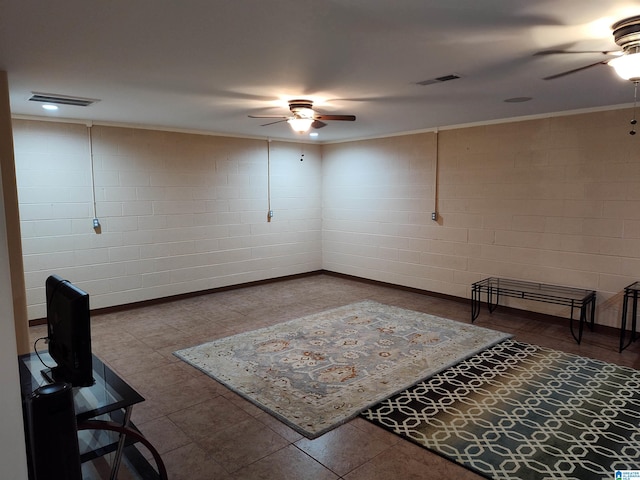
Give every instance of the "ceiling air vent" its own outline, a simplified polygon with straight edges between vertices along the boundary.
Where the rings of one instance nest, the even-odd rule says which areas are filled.
[[[435,84],[457,79],[461,78],[459,75],[455,74],[451,74],[431,79],[418,82],[417,81],[417,85],[423,85],[423,86]]]
[[[49,94],[32,92],[32,96],[28,99],[31,101],[46,103],[50,104],[67,105],[87,107],[100,100],[68,96],[53,94]]]

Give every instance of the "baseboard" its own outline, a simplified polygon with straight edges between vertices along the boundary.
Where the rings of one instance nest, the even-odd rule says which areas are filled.
[[[254,286],[272,283],[299,278],[302,278],[326,273],[323,269],[314,271],[261,280],[254,281],[209,289],[198,291],[179,294],[158,298],[107,307],[92,309],[90,314],[95,315],[124,311],[147,306],[152,306],[167,303],[178,300],[190,298],[220,292],[234,290]],[[29,327],[46,324],[48,319],[42,318],[29,320]]]
[[[460,303],[469,303],[470,299],[417,288],[390,283],[327,270],[321,269],[313,271],[232,285],[199,291],[180,294],[160,298],[95,309],[90,312],[95,315],[110,313],[171,302],[177,300],[244,288],[317,275],[327,275],[351,280],[366,284],[386,287],[439,298]],[[521,317],[535,319],[544,319],[550,321],[567,321],[567,318],[543,313],[529,311],[506,306],[499,306],[502,312],[512,313]],[[46,318],[29,320],[29,326],[33,326],[46,324]],[[619,332],[619,328],[601,325],[596,323],[597,328]]]

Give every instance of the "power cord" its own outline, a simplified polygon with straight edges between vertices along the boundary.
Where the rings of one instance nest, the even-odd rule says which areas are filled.
[[[34,341],[33,349],[37,356],[40,361],[45,367],[50,369],[55,367],[47,365],[41,357],[37,349],[37,345],[39,341],[44,340],[47,344],[49,340],[49,337],[40,337]]]

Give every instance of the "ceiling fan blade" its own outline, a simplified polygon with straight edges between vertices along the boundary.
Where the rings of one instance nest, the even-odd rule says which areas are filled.
[[[263,124],[259,125],[262,126],[266,126],[271,125],[288,121],[288,117],[284,117],[284,119],[278,120],[276,121]]]
[[[279,115],[248,115],[249,118],[276,118],[285,119],[289,118],[287,116]]]
[[[350,121],[355,121],[356,119],[355,115],[332,115],[320,114],[316,113],[314,116],[314,119],[319,120],[329,120]]]
[[[534,56],[550,55],[557,54],[592,54],[613,55],[618,55],[622,53],[621,51],[580,51],[570,50],[552,49],[550,50],[540,51],[535,53]]]
[[[316,119],[313,122],[311,125],[312,128],[317,129],[325,127],[327,124],[323,122]]]
[[[609,62],[605,61],[602,61],[574,69],[557,74],[542,78],[544,79],[542,80],[550,80],[555,79],[584,70],[588,69],[601,64],[605,65]]]

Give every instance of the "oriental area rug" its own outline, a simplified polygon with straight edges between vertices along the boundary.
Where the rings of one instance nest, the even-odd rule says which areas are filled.
[[[472,470],[487,478],[534,480],[551,479],[598,480],[619,478],[640,468],[640,371],[511,340],[507,340],[454,366],[363,412],[363,417]]]
[[[365,409],[398,392],[507,338],[508,334],[423,313],[386,305],[372,301],[363,301],[261,329],[225,338],[175,352],[176,356],[210,376],[278,418],[308,438],[314,438],[356,416]]]

